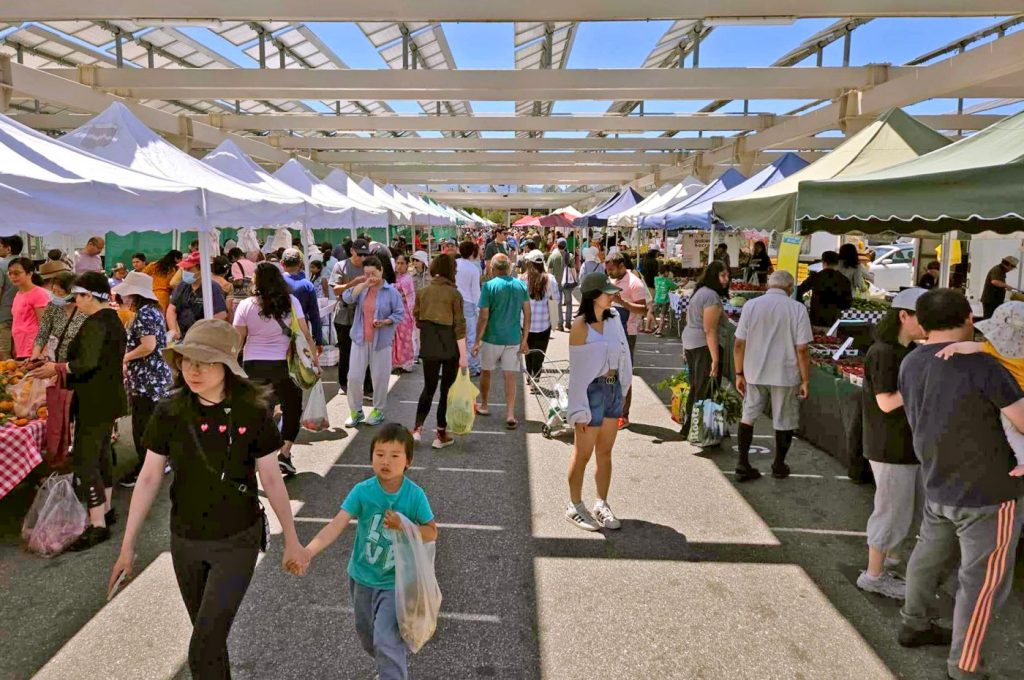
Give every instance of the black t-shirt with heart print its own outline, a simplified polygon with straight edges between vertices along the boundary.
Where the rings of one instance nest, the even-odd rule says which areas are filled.
[[[201,406],[193,396],[176,394],[160,402],[143,436],[143,443],[147,450],[169,457],[174,476],[171,486],[171,532],[181,537],[199,540],[215,540],[229,537],[251,527],[260,517],[260,506],[257,497],[256,459],[275,453],[282,443],[279,431],[266,409],[254,405],[227,407],[227,402],[214,406]],[[238,485],[245,485],[246,492],[239,490]]]

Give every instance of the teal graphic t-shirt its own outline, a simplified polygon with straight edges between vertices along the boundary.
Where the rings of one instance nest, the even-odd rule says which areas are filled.
[[[678,286],[671,277],[657,276],[655,279],[655,287],[654,304],[666,304],[669,300],[668,295],[669,291],[676,290]]]
[[[390,494],[385,492],[376,476],[355,485],[340,507],[358,521],[356,537],[348,567],[348,574],[359,584],[372,588],[390,590],[395,588],[395,570],[389,530],[384,527],[384,513],[390,509],[402,514],[415,523],[421,525],[429,523],[434,517],[425,493],[419,486],[406,477],[397,493]]]
[[[523,303],[528,302],[529,298],[527,286],[523,281],[507,276],[500,276],[489,280],[482,286],[480,299],[478,305],[480,309],[489,309],[489,318],[481,341],[496,345],[519,345],[522,340],[522,328],[521,317],[523,310]]]

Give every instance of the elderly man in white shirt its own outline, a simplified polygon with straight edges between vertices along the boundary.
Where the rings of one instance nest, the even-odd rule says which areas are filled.
[[[737,482],[758,479],[762,475],[748,460],[756,420],[770,400],[775,434],[775,454],[771,476],[781,479],[789,476],[790,470],[784,461],[799,425],[800,400],[805,399],[808,393],[810,362],[808,345],[814,340],[807,308],[792,297],[795,281],[789,272],[780,269],[769,276],[767,294],[744,305],[735,336],[734,357],[736,367],[736,386],[744,398],[742,418],[738,434],[739,459],[736,470]]]

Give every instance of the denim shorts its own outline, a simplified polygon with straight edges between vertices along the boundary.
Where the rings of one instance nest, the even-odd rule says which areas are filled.
[[[594,381],[587,386],[587,394],[591,416],[590,426],[600,426],[605,418],[618,419],[623,414],[624,398],[620,385],[617,379],[612,384],[602,381]]]

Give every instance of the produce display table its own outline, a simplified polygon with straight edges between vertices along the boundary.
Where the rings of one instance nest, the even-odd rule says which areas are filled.
[[[801,402],[800,421],[800,436],[813,445],[825,451],[845,465],[851,478],[859,480],[865,475],[867,463],[863,456],[861,388],[819,367],[812,367],[810,374],[809,398]]]
[[[9,425],[0,428],[0,499],[4,496],[28,476],[35,467],[42,463],[42,453],[46,428],[46,420],[36,419],[23,426]]]

